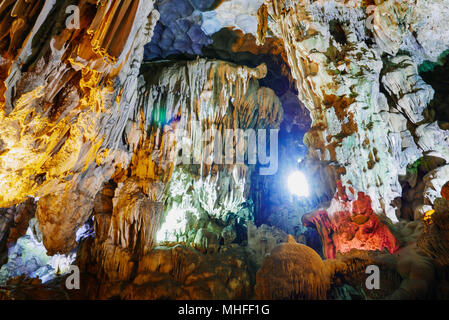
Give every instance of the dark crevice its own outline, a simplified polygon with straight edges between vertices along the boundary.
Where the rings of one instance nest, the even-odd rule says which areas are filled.
[[[331,34],[338,43],[343,46],[347,44],[347,39],[346,34],[340,21],[334,19],[329,22],[329,30]]]
[[[431,86],[435,91],[435,95],[428,107],[430,115],[436,120],[443,129],[449,129],[449,58],[447,55],[449,51],[446,51],[440,58],[437,63],[433,63],[426,62],[420,66],[420,74],[424,81]]]

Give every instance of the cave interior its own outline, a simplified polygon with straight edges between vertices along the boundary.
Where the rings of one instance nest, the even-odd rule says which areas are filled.
[[[0,0],[0,300],[249,300],[372,300],[449,299],[449,32],[447,0],[330,0],[310,1],[288,0],[163,0],[49,1]]]

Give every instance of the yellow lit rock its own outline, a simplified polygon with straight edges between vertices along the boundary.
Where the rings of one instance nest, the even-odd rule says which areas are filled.
[[[434,211],[433,209],[428,211],[424,214],[423,219],[423,221],[428,224],[429,224],[429,225],[433,223],[432,219],[432,215],[435,213],[435,209]]]

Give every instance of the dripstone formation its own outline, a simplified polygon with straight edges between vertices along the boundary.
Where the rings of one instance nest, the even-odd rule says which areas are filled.
[[[235,0],[221,1],[159,0],[45,1],[5,0],[0,2],[0,299],[449,299],[449,117],[446,109],[449,99],[449,2],[445,0]],[[308,180],[295,182],[298,189],[308,183],[309,195],[300,198],[289,188],[288,175],[300,170]],[[367,268],[374,265],[380,269],[380,290],[366,288]],[[75,267],[80,273],[80,290],[70,290],[65,284]]]

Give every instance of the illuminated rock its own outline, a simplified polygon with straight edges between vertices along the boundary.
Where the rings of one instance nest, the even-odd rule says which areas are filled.
[[[255,291],[257,299],[269,300],[273,299],[278,300],[315,300],[326,299],[327,292],[330,288],[330,276],[326,267],[320,256],[313,249],[297,243],[290,235],[288,241],[274,248],[271,252],[269,256],[265,257],[261,268],[257,273]]]
[[[418,240],[417,244],[419,248],[423,250],[426,256],[430,257],[439,266],[445,266],[449,264],[449,247],[448,243],[449,233],[449,205],[448,201],[442,198],[435,199],[435,209],[425,218],[424,231]]]
[[[133,272],[140,262],[153,254],[152,249],[156,243],[184,241],[209,254],[215,254],[220,248],[220,238],[223,234],[223,244],[228,232],[234,232],[228,216],[238,213],[247,199],[247,184],[253,165],[237,164],[212,163],[204,160],[216,159],[220,150],[225,157],[227,147],[225,139],[217,143],[218,148],[204,149],[205,142],[212,143],[213,139],[203,140],[209,128],[218,128],[224,137],[228,128],[257,129],[278,127],[284,113],[279,100],[271,89],[260,87],[256,80],[265,77],[266,71],[264,64],[254,69],[217,61],[200,59],[196,61],[167,63],[151,63],[144,66],[138,89],[139,103],[138,108],[130,118],[124,132],[124,137],[133,149],[129,167],[117,170],[114,174],[114,184],[105,184],[105,190],[99,193],[91,208],[95,211],[95,239],[87,239],[80,246],[77,262],[82,272],[100,279],[112,279],[116,282],[103,286],[100,291],[116,290],[122,284],[144,276]],[[116,182],[114,197],[110,196]],[[204,157],[207,151],[212,151],[209,157]],[[109,206],[112,200],[112,209],[102,209]],[[227,248],[232,247],[231,243],[226,242]],[[238,145],[232,140],[232,147]],[[107,202],[103,207],[101,199]]]
[[[127,282],[102,281],[98,278],[94,277],[89,278],[84,288],[90,298],[105,299],[116,297],[123,299],[241,299],[252,295],[252,282],[250,274],[255,271],[250,271],[248,257],[243,248],[234,248],[223,252],[212,254],[205,254],[188,246],[178,244],[171,247],[157,247],[148,254],[129,266],[135,268],[136,276]],[[118,266],[125,268],[122,261],[116,260],[115,265],[111,263],[111,267]],[[124,257],[116,252],[112,257],[119,259]],[[96,270],[86,265],[86,270]],[[111,279],[120,279],[116,277]]]
[[[247,227],[248,249],[252,251],[255,256],[255,260],[258,265],[262,265],[263,259],[277,246],[282,243],[287,241],[288,235],[283,231],[275,227],[271,227],[264,225],[257,227],[252,223],[248,223]]]
[[[69,267],[77,249],[76,265],[80,267],[83,298],[160,299],[302,299],[351,298],[351,293],[360,298],[419,299],[443,295],[447,264],[447,203],[448,193],[449,127],[447,116],[447,56],[449,45],[448,2],[439,0],[367,1],[339,0],[315,1],[266,0],[199,1],[195,0],[139,0],[79,1],[68,14],[66,1],[37,1],[19,0],[0,3],[0,265],[0,298],[51,297],[43,283]],[[225,141],[238,127],[248,134],[275,131],[269,153],[271,176],[248,155],[235,159],[251,144]],[[379,266],[382,270],[380,292],[364,292],[367,266]],[[297,169],[307,176],[310,192],[290,194],[287,186],[303,187],[298,175],[288,178]],[[296,243],[288,233],[317,249],[322,244],[325,261],[312,249]],[[309,147],[307,158],[300,139],[313,123],[303,142]],[[282,133],[280,155],[276,145],[279,127]],[[57,276],[52,285],[62,285],[65,278]],[[179,59],[183,55],[189,61],[166,61],[159,58]],[[230,164],[221,157],[230,151]],[[55,296],[70,297],[55,289]],[[265,146],[257,145],[258,157]]]
[[[445,194],[445,186],[447,182],[449,174],[449,165],[444,165],[428,173],[423,179],[425,184],[424,197],[428,204],[434,204],[435,200]]]
[[[155,99],[142,106],[149,121],[156,121],[157,129],[155,134],[165,126],[167,131],[182,133],[181,137],[172,136],[177,143],[165,146],[174,156],[165,156],[169,152],[161,149],[162,158],[170,158],[163,181],[168,182],[168,189],[164,198],[167,203],[167,209],[161,221],[164,229],[164,220],[170,220],[169,212],[176,212],[184,223],[169,223],[172,235],[163,240],[193,241],[195,237],[193,231],[208,227],[209,222],[214,219],[220,221],[226,227],[229,214],[237,214],[249,197],[249,179],[255,166],[246,162],[237,164],[236,159],[225,165],[228,149],[246,148],[239,142],[227,139],[228,129],[252,130],[277,128],[283,117],[283,110],[279,100],[272,90],[259,85],[255,80],[264,78],[266,74],[266,65],[255,68],[242,67],[218,61],[202,59],[191,62],[178,62],[161,66],[157,63],[148,65],[149,68],[145,74],[147,82],[142,89]],[[222,234],[219,226],[210,230]],[[187,88],[185,81],[186,75],[191,80]],[[142,166],[143,157],[139,157],[138,167]],[[209,129],[217,130],[208,138]],[[206,149],[205,145],[214,145],[213,150]],[[154,78],[156,72],[161,78]]]
[[[41,240],[36,237],[31,228],[28,228],[25,234],[16,241],[10,244],[8,250],[8,262],[0,268],[0,284],[5,285],[11,278],[23,275],[38,279],[45,283],[60,275],[66,274],[70,266],[74,262],[76,254],[73,252],[66,255],[59,255],[51,256],[47,255],[47,251]]]
[[[115,1],[94,3],[82,0],[78,6],[81,19],[79,29],[64,29],[67,16],[63,2],[40,1],[32,4],[26,1],[18,1],[12,7],[2,3],[2,26],[16,25],[12,32],[3,34],[4,45],[0,50],[1,55],[0,92],[2,97],[0,120],[2,124],[0,130],[2,150],[0,157],[0,206],[8,206],[22,202],[29,195],[40,197],[37,215],[43,234],[45,244],[50,253],[67,252],[74,248],[76,231],[89,217],[94,197],[104,182],[110,179],[116,165],[129,161],[126,149],[119,146],[118,139],[135,102],[136,75],[143,57],[143,47],[150,39],[158,14],[153,8],[153,1]]]
[[[214,10],[205,12],[203,15],[203,19],[202,28],[206,33],[210,35],[218,31],[224,27],[234,27],[244,31],[244,33],[250,33],[254,35],[257,33],[257,14],[259,7],[263,4],[263,0],[233,0],[231,1],[224,1]]]
[[[2,258],[3,253],[7,253],[7,248],[14,244],[18,239],[26,234],[30,221],[34,216],[36,208],[36,204],[33,198],[29,198],[27,201],[19,205],[4,209],[0,209],[0,265],[2,264],[2,260],[6,260],[8,257]]]
[[[322,210],[303,216],[303,223],[316,228],[322,240],[324,254],[329,259],[335,258],[337,253],[347,253],[353,249],[373,251],[387,249],[390,253],[394,253],[399,249],[399,244],[395,237],[388,228],[379,218],[374,212],[371,206],[371,198],[360,192],[355,200],[349,200],[347,197],[343,187],[332,201],[328,210]]]
[[[268,27],[276,35],[283,40],[292,74],[297,81],[299,98],[310,111],[313,122],[305,140],[309,148],[309,157],[316,160],[336,162],[346,169],[340,178],[345,186],[352,186],[355,193],[363,192],[371,198],[373,210],[377,214],[385,214],[394,222],[398,221],[392,201],[401,196],[402,190],[398,180],[399,175],[404,175],[407,166],[421,157],[424,151],[435,151],[447,158],[447,144],[443,140],[446,135],[442,130],[422,124],[415,134],[422,138],[414,140],[406,125],[408,120],[416,123],[423,119],[422,112],[433,97],[432,89],[422,81],[417,72],[417,66],[425,60],[435,61],[448,45],[449,26],[442,24],[441,16],[431,13],[438,7],[438,12],[448,12],[449,6],[443,1],[419,1],[415,3],[391,1],[368,5],[358,1],[330,1],[298,2],[279,0],[266,0],[269,11]],[[401,49],[410,52],[411,58],[399,53]],[[435,36],[427,37],[432,29],[437,30]],[[399,108],[403,114],[396,113]]]

